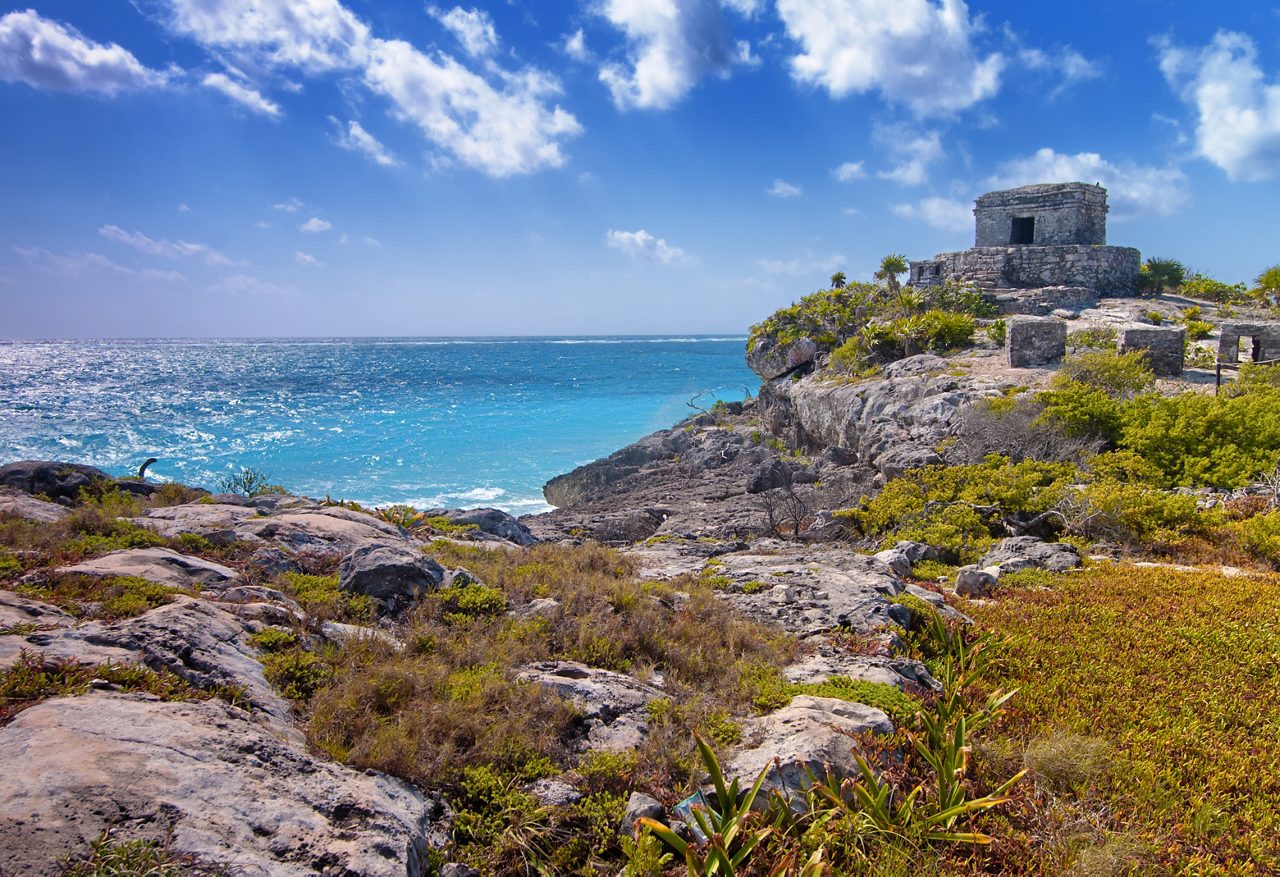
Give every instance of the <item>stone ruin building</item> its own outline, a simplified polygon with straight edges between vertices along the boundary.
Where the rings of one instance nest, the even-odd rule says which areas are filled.
[[[910,262],[909,286],[927,287],[955,281],[971,283],[992,295],[1008,314],[1046,315],[1059,308],[1079,309],[1092,306],[1101,297],[1135,295],[1142,261],[1138,249],[1106,245],[1107,193],[1101,186],[1078,183],[1044,184],[988,193],[978,198],[975,207],[976,232],[974,249],[940,254],[930,260]]]

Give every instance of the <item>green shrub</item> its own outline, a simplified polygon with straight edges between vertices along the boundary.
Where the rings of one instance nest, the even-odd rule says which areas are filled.
[[[1273,511],[1266,514],[1257,515],[1235,524],[1242,546],[1251,554],[1275,566],[1280,566],[1280,511]]]
[[[174,853],[158,840],[141,838],[128,840],[114,838],[109,830],[103,832],[91,842],[88,854],[80,857],[70,856],[62,864],[62,877],[147,877],[169,877],[202,872],[192,856]],[[219,873],[218,869],[210,868],[208,873]]]
[[[250,636],[249,640],[250,644],[264,652],[270,653],[292,648],[299,644],[298,634],[280,627],[270,626],[261,631]]]
[[[116,521],[112,527],[112,531],[106,534],[90,533],[75,538],[66,543],[65,550],[72,554],[83,557],[94,556],[125,549],[144,548],[165,545],[168,541],[152,530],[123,521]]]
[[[253,497],[265,495],[280,495],[287,494],[287,490],[279,485],[272,484],[269,475],[257,470],[246,467],[238,473],[225,476],[219,480],[219,486],[224,493]]]
[[[337,574],[322,576],[286,571],[277,581],[280,589],[294,598],[308,614],[322,620],[338,620],[364,622],[371,620],[374,614],[374,605],[372,599],[366,595],[343,592],[338,587],[339,579]]]
[[[1085,486],[1081,495],[1087,509],[1079,524],[1070,528],[1074,534],[1088,538],[1112,540],[1132,544],[1154,541],[1176,541],[1206,529],[1209,521],[1198,512],[1195,496],[1168,493],[1142,485],[1110,481],[1099,481]]]
[[[1121,399],[1132,398],[1150,389],[1154,383],[1155,378],[1146,361],[1145,351],[1133,351],[1123,354],[1112,351],[1100,351],[1083,353],[1066,358],[1061,369],[1051,382],[1051,389],[1061,389],[1073,383],[1080,383],[1103,391],[1114,398]]]
[[[19,560],[7,551],[0,550],[0,580],[17,577],[23,573],[23,566]]]
[[[1109,327],[1095,327],[1077,330],[1068,333],[1067,342],[1068,347],[1074,349],[1084,348],[1105,349],[1114,349],[1117,341],[1117,330]]]
[[[863,704],[882,710],[897,724],[909,722],[920,709],[920,702],[891,685],[854,679],[844,676],[835,676],[819,683],[794,684],[788,689],[792,695],[807,695],[840,699]]]
[[[475,619],[499,615],[505,612],[508,605],[504,592],[474,581],[467,581],[439,590],[435,596],[441,603],[443,618],[449,623],[463,623]]]
[[[190,593],[183,590],[154,583],[138,577],[99,577],[84,575],[60,575],[43,582],[19,586],[19,591],[36,599],[53,604],[78,617],[112,620],[137,616],[151,609],[169,603],[175,595]]]
[[[286,697],[292,700],[307,701],[323,686],[329,681],[332,675],[332,669],[321,657],[311,652],[296,647],[264,654],[261,658],[267,680]]]
[[[1223,304],[1242,303],[1247,300],[1246,288],[1244,284],[1229,285],[1211,278],[1199,273],[1193,273],[1183,281],[1181,289],[1182,294],[1192,298],[1211,301]]]
[[[1004,318],[994,320],[987,328],[988,339],[997,345],[1002,346],[1005,344],[1007,333],[1007,323]]]

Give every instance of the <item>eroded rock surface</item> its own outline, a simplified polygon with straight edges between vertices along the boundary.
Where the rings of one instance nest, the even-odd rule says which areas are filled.
[[[59,574],[78,574],[102,577],[132,576],[171,587],[191,590],[199,588],[215,593],[227,589],[238,577],[236,570],[205,559],[187,555],[165,548],[153,547],[114,551],[102,556],[58,569]]]
[[[660,688],[646,684],[626,675],[567,661],[551,661],[532,664],[518,675],[519,680],[541,685],[574,703],[581,712],[586,731],[583,745],[590,750],[623,751],[640,745],[648,731],[647,716],[644,707],[652,700],[666,696]]]
[[[97,693],[57,699],[31,706],[0,732],[0,874],[60,875],[59,859],[69,853],[86,853],[90,841],[109,826],[129,835],[163,839],[171,832],[173,849],[248,875],[356,874],[398,876],[425,874],[429,847],[444,840],[433,833],[442,805],[403,783],[381,775],[354,771],[319,759],[252,722],[247,713],[217,701],[161,702],[148,696]]]
[[[1080,553],[1076,547],[1067,543],[1050,543],[1031,536],[1005,538],[986,554],[977,565],[982,568],[999,567],[1002,573],[1011,573],[1030,568],[1035,568],[1058,572],[1078,568],[1081,562]]]
[[[6,515],[49,523],[58,521],[70,514],[70,509],[52,502],[48,502],[20,493],[0,492],[0,516]]]

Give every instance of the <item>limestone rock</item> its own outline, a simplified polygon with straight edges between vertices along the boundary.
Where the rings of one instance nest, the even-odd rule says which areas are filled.
[[[812,362],[818,354],[817,344],[807,337],[793,342],[780,344],[767,337],[760,337],[749,347],[747,354],[747,366],[764,380],[771,380],[785,375]]]
[[[439,564],[416,549],[400,545],[368,545],[358,549],[343,559],[339,568],[339,588],[346,592],[366,595],[374,599],[384,614],[398,613],[426,594],[438,588],[445,579],[445,571]]]
[[[162,838],[172,830],[172,848],[247,875],[358,874],[398,876],[426,874],[429,845],[443,840],[433,823],[442,809],[438,803],[398,780],[325,762],[254,724],[246,713],[217,701],[165,703],[148,696],[97,693],[43,702],[23,711],[0,734],[0,874],[60,875],[60,857],[87,852],[89,842],[110,826],[122,840],[136,836]]]
[[[648,732],[647,716],[644,708],[651,700],[666,696],[662,690],[626,675],[567,661],[549,661],[531,664],[516,676],[519,680],[542,685],[562,697],[571,700],[580,711],[586,728],[585,747],[592,750],[624,751],[640,744]]]
[[[182,554],[167,548],[151,547],[151,548],[115,550],[105,555],[56,570],[61,574],[78,574],[102,577],[115,577],[132,576],[170,587],[188,589],[203,588],[215,593],[231,585],[239,577],[235,570],[208,560]]]
[[[0,493],[0,516],[10,516],[50,523],[58,521],[71,512],[67,507],[37,499],[35,497],[16,493]]]
[[[980,567],[998,566],[1003,573],[1011,573],[1030,568],[1035,568],[1058,572],[1078,568],[1081,562],[1079,550],[1074,546],[1067,543],[1050,543],[1033,537],[1023,536],[1003,539],[986,554],[979,563]]]
[[[0,629],[12,628],[31,624],[49,628],[70,626],[74,624],[74,618],[57,607],[32,599],[24,597],[11,591],[0,590]]]
[[[623,836],[633,836],[637,820],[644,818],[658,820],[664,815],[665,809],[661,803],[649,795],[634,790],[629,796],[619,832]]]
[[[973,565],[962,567],[957,571],[955,583],[955,591],[957,595],[969,597],[987,597],[997,584],[997,577],[990,572]]]
[[[542,806],[559,807],[565,807],[572,806],[583,798],[583,793],[573,786],[561,780],[550,778],[544,778],[535,781],[527,786],[526,790],[535,796]]]
[[[769,772],[762,789],[762,803],[770,792],[776,791],[788,798],[802,798],[811,784],[810,776],[823,777],[828,764],[838,777],[853,774],[857,769],[854,759],[855,741],[849,736],[863,733],[892,734],[893,726],[887,715],[875,708],[838,699],[802,695],[794,698],[789,706],[768,715],[746,721],[743,728],[744,745],[724,766],[726,781],[738,780],[741,788],[748,788],[766,767]]]
[[[52,461],[18,461],[0,467],[0,485],[32,495],[43,495],[53,499],[75,500],[83,489],[114,480],[104,472],[92,466]]]
[[[900,577],[910,576],[913,564],[906,553],[895,548],[882,551],[873,555],[874,559],[881,561]]]
[[[1066,323],[1058,319],[1049,317],[1013,316],[1006,321],[1006,337],[1005,348],[1009,365],[1014,368],[1027,368],[1047,365],[1061,361],[1065,355],[1067,330]]]
[[[451,523],[459,525],[472,525],[478,537],[504,540],[525,547],[535,544],[539,541],[528,529],[510,514],[494,508],[478,508],[476,509],[433,509],[426,512],[427,516],[440,516],[448,518]]]
[[[1148,366],[1157,376],[1177,376],[1182,374],[1185,358],[1186,328],[1181,326],[1125,326],[1118,331],[1117,349],[1122,354],[1140,350],[1145,353]]]
[[[238,541],[258,542],[295,552],[304,551],[322,553],[348,554],[360,547],[376,543],[414,544],[399,528],[369,515],[339,507],[322,507],[312,501],[293,497],[263,497],[256,505],[228,503],[194,503],[149,510],[145,516],[134,521],[167,536],[195,533],[218,543]]]

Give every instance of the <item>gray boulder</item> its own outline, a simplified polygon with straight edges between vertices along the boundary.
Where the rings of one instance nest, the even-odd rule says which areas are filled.
[[[0,590],[0,630],[17,628],[32,625],[45,628],[68,627],[74,625],[75,619],[67,613],[51,605],[32,599],[21,596],[11,591]]]
[[[190,533],[201,535],[215,543],[246,542],[281,548],[289,552],[345,554],[371,544],[415,544],[397,527],[370,515],[339,507],[323,507],[311,500],[287,496],[257,498],[235,502],[195,503],[152,509],[134,522],[169,537]]]
[[[106,555],[56,570],[61,574],[77,574],[101,577],[136,577],[166,586],[191,590],[199,588],[216,593],[234,584],[238,577],[235,570],[212,561],[182,554],[167,548],[119,549]]]
[[[854,757],[856,743],[850,736],[867,733],[893,734],[893,725],[885,713],[875,708],[838,699],[802,695],[793,698],[790,705],[768,715],[746,721],[743,728],[744,745],[724,766],[726,781],[737,779],[741,788],[748,788],[766,767],[769,772],[762,787],[761,803],[775,791],[795,803],[802,803],[813,777],[823,778],[828,765],[838,778],[858,771]]]
[[[919,542],[902,540],[895,544],[894,549],[906,555],[912,565],[928,560],[936,561],[940,558],[937,550],[932,546]]]
[[[444,568],[417,549],[400,545],[369,545],[358,549],[343,559],[339,568],[339,590],[372,597],[383,614],[395,614],[403,610],[426,594],[440,587],[446,576]]]
[[[29,495],[14,493],[0,493],[0,516],[10,516],[48,523],[57,522],[70,513],[70,509],[64,506],[41,500]]]
[[[990,571],[970,564],[957,570],[955,582],[955,593],[961,596],[981,598],[989,595],[997,585],[998,577]]]
[[[31,495],[43,495],[52,499],[76,500],[83,489],[110,482],[114,480],[100,469],[87,465],[49,461],[18,461],[0,467],[0,486],[6,486]]]
[[[896,574],[901,577],[908,577],[911,573],[913,564],[906,552],[896,549],[885,550],[877,553],[872,556],[886,565]]]
[[[1031,568],[1060,572],[1078,568],[1081,564],[1080,552],[1076,547],[1067,543],[1050,543],[1034,537],[1024,536],[1005,538],[990,550],[978,564],[982,567],[998,566],[1004,574]]]
[[[498,509],[490,508],[479,508],[475,509],[433,509],[426,512],[428,516],[439,516],[448,518],[451,523],[464,526],[469,525],[475,528],[474,533],[480,538],[500,539],[525,547],[535,544],[539,541],[527,528],[511,515]]]
[[[764,380],[772,380],[794,371],[813,362],[819,352],[815,342],[808,338],[802,338],[796,341],[780,344],[768,337],[760,337],[750,346],[747,353],[747,363],[749,368]]]
[[[357,771],[320,759],[253,722],[247,713],[218,701],[163,702],[148,696],[97,693],[42,702],[24,711],[0,732],[0,874],[50,875],[62,874],[61,857],[87,854],[89,842],[109,827],[118,839],[171,837],[171,849],[244,875],[354,874],[393,877],[427,874],[429,848],[446,840],[436,821],[444,808],[409,785],[372,772]]]
[[[665,809],[659,801],[644,793],[634,791],[630,794],[621,823],[619,833],[623,836],[632,836],[635,830],[636,822],[641,818],[658,820],[664,815]]]
[[[580,712],[585,729],[584,747],[591,750],[624,751],[638,746],[648,733],[647,715],[644,708],[651,701],[666,695],[661,689],[620,673],[589,667],[578,662],[549,661],[531,664],[518,674],[517,680],[541,685],[558,695],[573,702]]]

